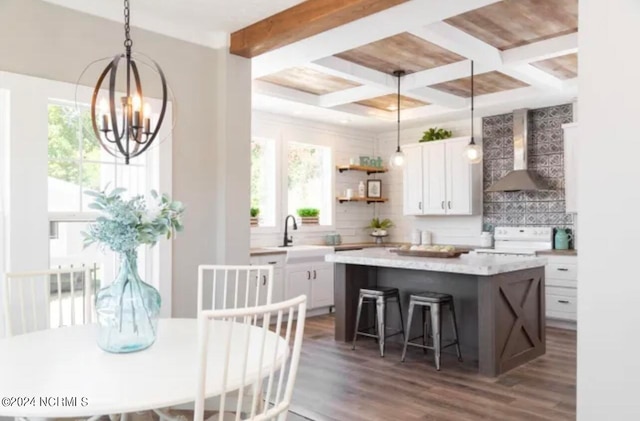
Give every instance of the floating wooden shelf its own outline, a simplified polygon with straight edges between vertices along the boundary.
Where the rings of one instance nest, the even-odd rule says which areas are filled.
[[[340,173],[347,171],[358,171],[365,172],[369,175],[379,173],[384,173],[388,172],[388,169],[383,167],[384,168],[370,166],[352,165],[339,165],[336,167]]]
[[[383,203],[388,201],[388,199],[386,198],[380,198],[358,197],[353,197],[349,199],[350,198],[344,197],[336,197],[339,202],[339,203],[350,202],[366,202],[367,204],[374,203]]]

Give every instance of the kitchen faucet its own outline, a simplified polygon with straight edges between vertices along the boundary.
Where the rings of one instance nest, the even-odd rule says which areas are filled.
[[[298,229],[296,221],[294,216],[292,215],[288,215],[285,219],[284,227],[285,226],[283,245],[280,247],[289,247],[292,242],[293,242],[293,238],[288,236],[288,222],[289,218],[292,218],[293,222],[293,229],[296,230]]]

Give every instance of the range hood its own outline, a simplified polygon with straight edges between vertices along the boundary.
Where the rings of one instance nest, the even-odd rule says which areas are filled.
[[[536,175],[528,170],[527,159],[527,155],[529,139],[528,114],[528,109],[521,109],[513,111],[513,133],[514,155],[514,170],[509,173],[491,186],[485,191],[492,192],[525,191],[547,190],[539,180]]]

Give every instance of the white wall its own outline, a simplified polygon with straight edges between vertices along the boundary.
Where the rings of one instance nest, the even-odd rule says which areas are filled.
[[[464,245],[479,245],[479,237],[482,230],[482,210],[478,209],[478,214],[471,216],[403,216],[403,179],[402,171],[391,171],[387,177],[387,184],[390,200],[387,204],[380,205],[379,214],[381,218],[390,218],[396,226],[390,232],[390,241],[411,242],[411,232],[415,229],[432,231],[432,239],[433,243]],[[432,127],[437,127],[452,131],[454,137],[471,135],[470,119],[423,125],[401,130],[401,145],[417,143],[423,137],[423,132]],[[380,133],[375,151],[387,161],[396,148],[397,136],[396,131]],[[474,135],[477,143],[481,144],[482,132],[482,120],[478,117],[474,122]]]
[[[638,125],[640,89],[638,43],[640,36],[640,3],[636,0],[581,0],[579,6],[579,104],[579,156],[578,171],[580,222],[580,236],[578,306],[578,421],[603,420],[630,421],[640,419],[640,363],[636,353],[640,345],[639,324],[640,281],[638,273],[638,239],[640,235],[640,190],[637,185],[640,180],[640,146]]]
[[[348,164],[350,158],[363,155],[370,156],[374,154],[375,144],[375,134],[352,129],[342,126],[336,126],[280,115],[254,111],[253,116],[253,136],[274,139],[279,142],[296,141],[308,141],[333,147],[335,165]],[[367,179],[367,174],[359,172],[348,172],[340,173],[336,171],[333,175],[335,182],[335,190],[331,197],[334,208],[334,229],[310,228],[299,225],[299,231],[288,230],[294,237],[294,244],[323,244],[325,234],[336,232],[341,234],[343,243],[364,242],[372,241],[367,231],[363,229],[374,215],[376,205],[363,203],[337,203],[335,198],[348,188],[353,188],[356,193],[359,182]],[[277,216],[276,221],[277,227],[269,232],[260,228],[251,230],[251,247],[280,245],[283,240],[283,218]],[[383,174],[378,177],[383,180],[383,192],[385,187],[388,174]]]

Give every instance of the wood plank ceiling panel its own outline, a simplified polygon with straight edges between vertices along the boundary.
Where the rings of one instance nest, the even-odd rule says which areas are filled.
[[[258,79],[260,80],[276,84],[282,86],[317,95],[322,95],[360,86],[360,84],[355,82],[307,68],[301,67],[289,69],[273,74]]]
[[[475,96],[477,96],[505,91],[528,86],[530,86],[523,82],[497,71],[494,71],[474,76],[474,85]],[[471,77],[466,77],[430,86],[432,88],[461,97],[467,98],[471,96]]]
[[[397,35],[337,54],[336,57],[385,73],[390,74],[397,70],[405,70],[408,74],[464,60],[465,58],[416,36],[408,33],[402,33]]]
[[[397,111],[397,94],[389,94],[383,96],[356,102],[356,104],[374,108],[385,111]],[[429,105],[429,103],[425,102],[402,95],[401,96],[401,110],[408,109]]]
[[[244,57],[251,58],[346,24],[403,3],[409,0],[308,0],[231,34],[230,47],[230,53]]]
[[[444,20],[449,24],[499,49],[504,50],[571,33],[576,32],[578,28],[578,0],[505,0]]]
[[[570,54],[553,58],[531,63],[534,66],[558,78],[563,80],[575,78],[578,74],[578,57],[577,52],[573,54]]]

